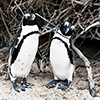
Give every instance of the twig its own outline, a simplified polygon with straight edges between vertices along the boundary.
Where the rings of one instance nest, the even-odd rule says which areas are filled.
[[[55,25],[43,17],[37,13],[35,13],[35,14],[47,22],[53,26],[55,26]]]
[[[2,67],[8,64],[6,63],[2,63],[4,64],[0,64],[0,71]]]
[[[83,5],[84,3],[85,2],[81,2],[76,0],[72,0],[72,4],[75,4],[73,2],[77,3],[78,4]]]
[[[9,11],[9,9],[13,1],[14,0],[11,0],[9,5],[7,9],[7,14]]]
[[[0,49],[0,52],[4,52],[6,49],[8,52],[9,48],[7,47],[3,47],[5,48]]]
[[[11,39],[13,38],[13,37],[10,32],[7,26],[4,18],[2,13],[1,12],[1,16],[6,29],[7,29],[7,31]],[[0,7],[0,9],[1,9],[1,8]]]
[[[16,2],[15,0],[15,3],[17,7],[18,7],[24,17],[24,14],[22,10],[18,4]]]
[[[0,12],[6,17],[8,16],[3,12],[1,8],[0,7]]]
[[[78,35],[77,35],[76,39],[77,38],[86,32],[91,28],[97,26],[99,26],[100,24],[99,20],[98,22],[96,22],[90,25],[86,28],[84,28],[82,32]]]
[[[88,76],[89,86],[90,90],[90,94],[94,96],[95,95],[95,91],[94,82],[92,76],[92,70],[90,69],[92,69],[90,65],[90,62],[89,61],[77,47],[74,46],[76,45],[74,45],[76,40],[80,35],[85,34],[83,33],[89,30],[89,29],[95,26],[96,26],[100,25],[100,22],[95,22],[97,23],[94,23],[86,28],[78,35],[76,35],[76,36],[72,41],[72,47],[76,53],[77,53],[81,60],[82,59],[83,60],[87,69]]]
[[[71,9],[73,7],[69,7],[60,12],[58,16],[56,17],[55,22],[56,24],[58,19],[61,15],[62,14]]]

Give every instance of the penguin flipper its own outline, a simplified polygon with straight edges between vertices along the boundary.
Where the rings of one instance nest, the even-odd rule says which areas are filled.
[[[17,34],[11,46],[10,47],[9,62],[9,66],[10,65],[13,63],[17,56],[17,50],[18,52],[17,48],[15,48],[18,42],[18,36],[19,38],[22,30],[22,28],[19,29],[21,30],[17,31],[19,32],[15,34]]]

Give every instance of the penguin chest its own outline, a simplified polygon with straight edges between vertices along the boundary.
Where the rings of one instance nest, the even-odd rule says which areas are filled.
[[[63,43],[61,41],[57,40],[53,40],[51,44],[50,53],[50,58],[51,64],[53,68],[54,75],[60,79],[63,80],[67,79],[71,77],[74,70],[74,68],[70,61],[68,54],[67,49]]]
[[[31,65],[33,62],[34,61],[38,46],[38,35],[34,35],[36,34],[29,36],[23,41],[23,42],[17,57],[15,61],[11,66],[11,71],[13,76],[15,76],[20,77],[28,74],[31,68]]]

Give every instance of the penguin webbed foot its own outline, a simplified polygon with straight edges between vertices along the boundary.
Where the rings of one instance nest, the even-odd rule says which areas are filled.
[[[68,82],[64,84],[64,83],[59,84],[57,89],[62,89],[60,90],[65,91],[69,86],[71,82],[72,81],[66,81]]]
[[[21,86],[25,88],[33,88],[31,87],[35,85],[34,84],[28,83],[26,82],[26,78],[22,78],[24,79],[21,81]]]
[[[28,83],[27,82],[24,84],[20,84],[25,88],[32,88],[33,85],[34,87],[34,84]]]
[[[48,88],[54,88],[57,84],[59,81],[58,80],[54,80],[50,82],[45,86]]]
[[[65,91],[69,86],[66,84],[59,84],[58,88],[56,89],[62,89],[60,90]]]
[[[20,92],[21,91],[25,91],[25,88],[21,87],[23,86],[18,86],[14,80],[12,83],[13,85],[13,89],[14,87],[15,91]]]

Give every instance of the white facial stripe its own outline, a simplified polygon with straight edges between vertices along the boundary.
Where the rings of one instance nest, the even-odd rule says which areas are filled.
[[[69,23],[67,20],[64,25],[67,25],[68,27]]]
[[[24,15],[25,17],[26,18],[27,18],[31,15],[29,14],[28,13]]]
[[[28,13],[24,15],[26,19],[31,16],[30,15],[29,13]],[[32,15],[32,20],[36,19],[35,18],[35,15],[33,13]]]

